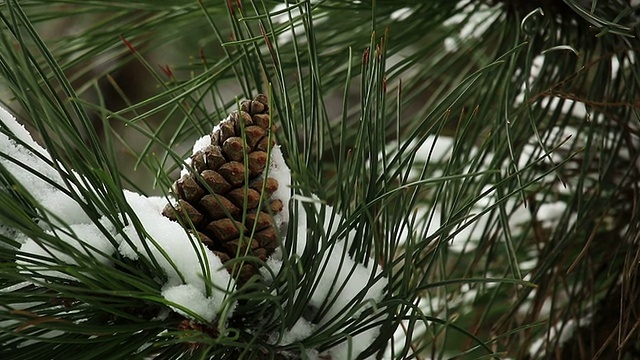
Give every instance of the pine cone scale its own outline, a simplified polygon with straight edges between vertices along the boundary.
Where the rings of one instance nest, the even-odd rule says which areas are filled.
[[[200,208],[204,209],[204,211],[212,220],[216,220],[224,218],[230,216],[233,218],[238,218],[241,214],[241,210],[236,206],[230,200],[225,197],[210,194],[203,197],[198,203]]]
[[[242,163],[235,161],[231,161],[219,167],[219,172],[233,187],[237,187],[243,184],[245,179],[245,167]]]
[[[202,179],[208,188],[212,191],[217,194],[224,194],[229,191],[232,187],[221,174],[213,170],[204,170],[201,174]]]

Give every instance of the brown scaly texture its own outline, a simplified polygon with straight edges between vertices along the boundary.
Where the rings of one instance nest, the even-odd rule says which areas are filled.
[[[163,211],[163,215],[174,221],[179,221],[191,230],[191,222],[203,243],[221,258],[224,263],[239,256],[253,255],[264,261],[277,247],[277,234],[271,214],[281,212],[283,204],[280,200],[270,199],[273,192],[278,189],[278,182],[272,178],[264,178],[263,173],[268,164],[267,151],[274,146],[273,136],[269,136],[271,131],[269,110],[267,96],[260,94],[253,101],[247,100],[242,102],[240,111],[234,111],[209,134],[212,143],[191,155],[189,173],[184,175],[173,184],[172,191],[177,200],[174,204],[168,204]],[[239,271],[239,280],[241,284],[257,272],[256,265],[245,263]],[[227,267],[232,272],[232,266]]]

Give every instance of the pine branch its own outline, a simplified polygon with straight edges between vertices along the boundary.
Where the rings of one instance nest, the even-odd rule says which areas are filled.
[[[3,3],[1,10],[0,76],[9,93],[2,100],[41,142],[40,146],[8,113],[0,112],[0,199],[1,313],[3,358],[133,357],[176,358],[331,358],[482,357],[543,358],[557,354],[596,357],[608,352],[621,356],[636,352],[634,314],[638,211],[633,201],[638,173],[638,67],[636,59],[637,11],[629,2],[475,1],[277,2],[250,1],[193,3],[145,1],[134,4],[93,1],[31,1]],[[286,170],[278,189],[289,217],[278,230],[272,255],[241,247],[244,233],[235,248],[208,246],[213,241],[184,209],[160,214],[173,195],[188,203],[185,178],[213,196],[220,181],[205,181],[195,155],[235,111],[256,114],[241,101],[268,94],[269,135],[281,148],[265,148],[268,162]],[[91,19],[81,31],[41,39],[45,27],[69,19]],[[255,175],[246,175],[233,191],[265,193],[267,182],[252,187]],[[236,144],[244,144],[257,135],[244,123],[233,128]],[[245,226],[251,214],[224,209],[224,215]],[[252,152],[239,146],[235,161],[247,165]],[[241,279],[235,269],[251,265],[256,271]],[[603,341],[585,347],[584,340],[597,335]],[[248,209],[248,194],[234,206]],[[246,239],[257,234],[258,215]],[[236,150],[221,151],[228,162]],[[620,317],[601,317],[614,310]]]

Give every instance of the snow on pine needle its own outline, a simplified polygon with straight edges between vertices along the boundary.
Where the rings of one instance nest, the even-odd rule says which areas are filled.
[[[282,248],[275,246],[271,233],[286,234],[289,219],[291,176],[280,149],[273,140],[269,103],[267,96],[259,95],[253,99],[241,102],[239,109],[234,111],[209,134],[197,140],[179,179],[174,183],[173,192],[178,200],[166,208],[163,213],[174,221],[181,221],[188,231],[196,230],[206,246],[228,263],[230,273],[237,273],[237,256],[252,255],[264,261],[265,268],[259,263],[242,263],[239,273],[239,287],[257,277],[269,283],[282,269],[284,256]],[[297,224],[294,228],[295,255],[302,258],[307,248],[308,216],[317,217],[319,213],[332,214],[319,223],[330,238],[338,238],[333,247],[321,250],[320,256],[312,260],[320,265],[320,271],[308,275],[313,283],[311,294],[297,293],[306,304],[305,312],[292,329],[282,334],[271,334],[270,342],[275,345],[287,345],[295,341],[302,341],[316,330],[338,319],[349,309],[354,309],[349,316],[357,318],[367,308],[381,300],[386,280],[370,281],[375,277],[380,277],[381,269],[377,266],[366,267],[352,260],[347,254],[344,247],[354,240],[354,231],[340,237],[331,226],[332,221],[340,221],[340,216],[316,198],[306,200],[296,195],[292,205],[297,207]],[[323,354],[338,359],[358,356],[371,342],[379,330],[373,328],[356,336],[352,344],[346,341],[328,350]],[[313,214],[307,213],[301,201],[312,201],[317,211]],[[268,154],[270,166],[266,167],[259,160]],[[242,170],[242,165],[246,160],[248,172]],[[261,225],[254,219],[264,218]],[[231,222],[236,226],[222,227]]]
[[[146,234],[141,234],[127,215],[128,224],[119,231],[103,215],[96,224],[85,212],[71,193],[78,193],[77,189],[68,186],[62,177],[67,175],[52,167],[53,162],[44,149],[32,140],[28,132],[3,108],[0,116],[5,129],[12,134],[0,134],[0,164],[13,178],[16,187],[33,197],[39,208],[40,215],[51,222],[42,220],[38,222],[51,237],[59,240],[61,244],[19,234],[17,238],[21,243],[21,256],[17,263],[22,272],[30,274],[35,280],[55,276],[78,280],[72,273],[46,270],[48,266],[75,265],[80,273],[84,271],[74,256],[76,252],[108,264],[112,255],[118,252],[123,256],[136,260],[140,257],[156,260],[166,275],[166,281],[162,286],[162,295],[179,309],[189,309],[191,315],[206,321],[213,321],[227,295],[223,291],[213,288],[206,294],[207,282],[233,285],[233,280],[222,266],[219,258],[204,248],[187,246],[193,242],[179,225],[168,220],[160,214],[166,200],[159,197],[147,197],[125,190],[124,195]],[[202,259],[206,259],[204,267],[211,278],[204,277]],[[171,253],[171,259],[165,258],[160,252]]]
[[[3,129],[0,139],[0,164],[7,174],[11,174],[13,186],[25,195],[31,196],[38,209],[37,225],[45,230],[47,238],[32,237],[3,225],[0,231],[20,242],[18,266],[34,286],[44,286],[51,281],[64,279],[74,282],[86,281],[97,274],[87,267],[91,259],[112,268],[117,257],[135,262],[156,263],[162,272],[155,279],[160,282],[158,295],[171,310],[186,319],[189,328],[198,329],[201,323],[213,330],[215,321],[233,318],[236,303],[231,296],[247,279],[236,282],[220,251],[210,249],[203,239],[205,235],[193,231],[188,223],[167,217],[167,198],[146,196],[123,189],[123,196],[131,210],[117,216],[121,227],[104,214],[96,220],[87,214],[80,202],[88,200],[78,194],[96,191],[89,187],[80,191],[64,178],[69,174],[53,166],[56,162],[5,109],[0,110]],[[286,235],[290,208],[296,207],[298,224],[291,227],[296,234],[290,234],[296,241],[294,254],[288,254],[278,245],[255,274],[269,285],[282,270],[285,259],[291,256],[301,258],[307,249],[308,216],[317,217],[319,213],[332,214],[323,220],[329,238],[337,239],[333,246],[322,249],[317,261],[320,271],[308,274],[313,285],[311,294],[295,293],[300,300],[307,302],[304,314],[290,330],[271,333],[269,343],[280,347],[303,341],[336,321],[363,321],[363,311],[372,307],[382,299],[387,283],[375,261],[365,266],[351,259],[345,249],[355,240],[353,231],[337,234],[331,220],[339,222],[340,216],[316,198],[291,197],[291,175],[279,146],[270,144],[268,164],[257,174],[252,174],[251,185],[271,178],[277,185],[277,189],[271,189],[268,200],[282,202],[272,220],[281,235]],[[370,345],[380,331],[374,326],[351,336],[340,343],[321,352],[310,347],[305,354],[310,358],[353,359]],[[197,157],[213,145],[211,134],[195,141],[192,156],[186,160],[181,179],[188,177],[196,166]],[[312,201],[316,211],[308,215],[302,203]],[[157,314],[158,319],[167,318],[166,309]],[[220,135],[221,126],[216,126],[212,134]],[[76,178],[82,179],[82,175],[73,173]]]

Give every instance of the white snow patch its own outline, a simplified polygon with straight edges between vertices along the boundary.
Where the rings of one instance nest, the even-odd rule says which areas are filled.
[[[405,20],[412,15],[415,11],[416,10],[410,7],[403,7],[392,12],[390,15],[391,20],[396,21],[401,21]]]
[[[308,337],[313,333],[315,326],[303,318],[299,318],[292,328],[284,333],[279,345],[287,345],[292,344],[298,341],[303,340]]]
[[[343,342],[319,355],[321,359],[324,354],[325,358],[328,356],[331,359],[354,359],[370,345],[378,334],[379,330],[378,328],[371,328],[347,339]],[[375,354],[367,358],[368,359],[375,359]]]
[[[570,114],[578,118],[587,118],[588,112],[584,103],[575,101],[574,100],[564,99],[561,106],[561,112],[564,114]],[[540,100],[540,106],[544,108],[548,106],[549,108],[549,112],[551,112],[558,108],[562,99],[558,97],[545,97]]]
[[[416,152],[416,159],[421,159],[430,162],[441,162],[448,161],[451,156],[454,143],[453,137],[429,135],[424,142],[421,143]]]
[[[293,6],[285,4],[278,4],[272,9],[270,13],[282,12],[283,13],[271,16],[271,19],[274,24],[285,24],[289,23],[289,29],[281,33],[277,37],[277,42],[280,44],[286,44],[292,42],[295,38],[298,44],[306,43],[305,28],[302,22],[301,14],[299,6]],[[327,21],[328,18],[327,13],[319,12],[313,15],[314,27]]]
[[[62,177],[71,175],[60,174],[51,164],[51,159],[44,149],[37,144],[22,125],[5,110],[0,108],[0,118],[6,131],[12,134],[12,138],[0,132],[0,164],[15,177],[16,181],[40,204],[53,225],[63,225],[58,229],[44,224],[46,233],[59,240],[58,244],[45,242],[41,239],[25,239],[20,251],[32,257],[18,260],[17,265],[22,267],[24,271],[32,271],[45,276],[73,277],[56,271],[34,270],[33,263],[81,265],[82,258],[74,255],[61,246],[68,245],[81,254],[97,259],[102,264],[111,265],[111,257],[116,250],[107,236],[112,236],[119,245],[118,249],[122,255],[135,260],[141,255],[148,259],[155,258],[168,278],[161,292],[167,299],[187,308],[208,321],[213,320],[227,294],[215,287],[207,286],[207,280],[221,288],[234,289],[235,284],[217,256],[207,249],[196,238],[191,239],[180,225],[167,219],[161,214],[167,200],[159,197],[148,198],[132,192],[124,191],[125,198],[148,235],[139,235],[133,225],[126,226],[122,232],[129,239],[128,243],[105,216],[98,220],[106,230],[106,234],[82,209],[77,200],[65,194],[62,189],[77,193],[76,189],[68,188]],[[206,146],[206,140],[201,139],[196,144],[196,148]],[[146,252],[143,242],[147,244],[151,251]],[[160,249],[171,258],[167,260]],[[208,288],[211,296],[205,296]],[[82,178],[77,173],[72,176]]]
[[[538,77],[542,68],[543,68],[545,60],[545,55],[538,55],[533,58],[531,65],[529,69],[529,77],[527,81],[527,84],[532,84]],[[523,103],[525,99],[526,84],[524,84],[523,84],[515,100],[515,104],[518,105]],[[519,68],[513,76],[517,76],[521,73]]]
[[[543,204],[539,206],[537,213],[537,220],[544,222],[542,226],[547,228],[552,227],[559,222],[567,208],[567,204],[564,202],[558,201],[556,202]]]
[[[259,271],[263,279],[267,283],[271,283],[276,275],[278,274],[283,265],[282,260],[274,259],[272,255],[266,261],[265,266],[261,267]]]
[[[141,237],[133,225],[126,226],[123,231],[130,243],[119,235],[120,245],[119,250],[121,254],[135,260],[140,254],[148,259],[155,258],[168,277],[167,281],[163,289],[163,294],[170,294],[175,302],[190,309],[208,321],[213,321],[213,316],[219,309],[212,307],[223,303],[227,295],[221,290],[210,287],[211,294],[207,301],[208,306],[204,308],[191,309],[193,296],[180,298],[176,296],[172,287],[188,290],[190,294],[197,289],[204,298],[208,280],[205,276],[205,272],[209,274],[211,283],[220,288],[235,289],[235,283],[227,271],[222,265],[221,260],[194,237],[190,238],[180,224],[169,220],[161,214],[163,208],[166,204],[166,199],[159,197],[145,197],[133,192],[125,191],[125,196],[129,204],[142,224],[149,237]],[[175,267],[165,257],[162,252],[168,254]],[[150,252],[146,252],[143,242],[147,242]],[[186,303],[178,302],[186,299]],[[186,289],[185,284],[191,286]],[[229,317],[233,312],[228,312]]]
[[[382,297],[388,281],[384,278],[375,282],[370,279],[380,274],[381,269],[374,261],[367,267],[354,261],[343,252],[345,246],[355,239],[352,231],[346,237],[338,241],[334,247],[323,255],[321,271],[316,276],[317,287],[309,301],[309,305],[315,310],[319,310],[325,300],[332,303],[330,309],[321,309],[325,312],[319,324],[323,325],[333,318],[339,318],[346,310],[359,303],[359,308],[354,312],[353,316],[358,318],[365,309],[370,308],[372,303],[378,303]],[[333,358],[340,359],[354,358],[369,346],[379,331],[377,327],[363,332],[325,352]],[[333,214],[335,222],[339,223],[340,218],[329,205],[325,209],[326,216],[324,229],[328,229],[331,218],[329,214]],[[306,226],[303,233],[297,235],[301,238],[306,238]],[[358,303],[354,301],[358,296],[362,296]],[[335,231],[336,225],[330,231]],[[332,237],[331,232],[327,236]],[[360,295],[364,290],[364,296]],[[350,347],[348,341],[352,341]]]
[[[457,26],[462,25],[459,29],[458,33],[452,36],[447,37],[444,42],[445,48],[448,52],[454,52],[458,50],[461,43],[471,39],[480,39],[493,23],[501,14],[497,10],[500,5],[490,6],[483,4],[476,6],[467,6],[469,2],[459,1],[456,7],[462,10],[443,22],[443,26]]]
[[[342,248],[345,244],[340,242],[331,253],[325,255],[322,263],[323,267],[316,280],[318,285],[314,293],[309,302],[314,308],[319,309],[325,300],[335,301],[321,321],[321,325],[325,323],[330,319],[340,315],[346,309],[350,307],[349,303],[353,300],[366,288],[366,292],[363,301],[370,300],[378,302],[382,295],[382,291],[387,282],[379,281],[370,285],[370,280],[372,269],[366,267],[353,261],[352,259],[343,256]],[[355,312],[354,316],[358,316],[364,309],[364,307]],[[373,270],[377,276],[380,270],[376,265]]]
[[[171,286],[166,286],[166,288],[162,290],[162,296],[167,300],[182,306],[187,309],[210,321],[215,318],[216,315],[223,304],[223,298],[220,296],[216,296],[206,297],[200,288],[193,284],[181,284],[183,285]],[[193,318],[190,314],[175,306],[171,306],[172,309],[178,313],[186,317]]]
[[[443,163],[449,160],[452,154],[454,143],[453,137],[443,136],[429,135],[420,143],[414,139],[407,145],[406,149],[400,156],[408,156],[408,154],[414,154],[414,164],[410,170],[407,181],[414,181],[420,178],[422,167],[425,163]],[[394,141],[388,144],[385,151],[388,157],[399,156],[400,149],[404,146]],[[441,174],[441,170],[436,170],[432,173],[430,173],[430,177],[436,177]]]
[[[0,120],[5,128],[9,130],[22,144],[0,132],[0,151],[3,155],[0,159],[0,164],[15,178],[17,183],[42,206],[46,215],[50,215],[51,222],[58,225],[69,224],[92,223],[90,219],[76,200],[61,191],[58,187],[69,190],[77,194],[77,189],[73,188],[69,189],[64,182],[58,170],[51,166],[50,156],[42,147],[33,140],[25,128],[12,116],[4,109],[0,108]],[[75,177],[81,177],[75,173]]]
[[[530,271],[534,269],[537,266],[538,260],[536,257],[532,257],[528,259],[530,260],[521,261],[518,266],[521,271]],[[526,279],[525,279],[525,281],[530,281]]]
[[[420,242],[434,234],[441,227],[440,219],[442,214],[436,209],[431,209],[425,204],[420,204],[413,209],[412,208],[412,213],[409,217],[409,223],[403,223],[400,228],[398,234],[393,234],[391,235],[397,238],[392,240],[397,242],[398,245],[403,245],[415,237],[417,242]]]
[[[58,238],[62,242],[72,246],[81,254],[97,259],[101,263],[107,265],[111,264],[110,256],[116,251],[103,232],[94,224],[73,224],[69,226],[73,234],[64,233],[59,230],[54,233],[53,231],[47,231],[48,234]],[[29,254],[35,257],[50,258],[52,261],[42,261],[51,264],[58,264],[81,265],[77,261],[78,257],[69,255],[67,252],[59,250],[53,246],[29,238],[21,247],[21,251]],[[74,279],[73,277],[59,272],[51,271],[40,271],[37,273],[49,276],[58,276],[69,279]],[[17,265],[29,265],[32,261],[18,260]]]
[[[410,334],[407,331],[410,325],[410,320],[402,320],[401,325],[395,330],[394,335],[384,353],[383,359],[394,359],[404,348],[406,346],[413,343],[414,339],[417,339],[423,336],[427,330],[427,324],[420,320],[416,321]],[[414,301],[414,303],[418,309],[410,310],[406,316],[416,313],[422,314],[435,314],[443,305],[440,298],[431,298],[421,297]],[[407,356],[415,355],[410,347]]]
[[[209,135],[205,135],[198,139],[194,144],[193,149],[193,153],[195,153],[199,151],[204,151],[205,148],[211,145],[211,138]]]
[[[282,235],[286,235],[286,230],[289,219],[289,200],[291,197],[291,173],[285,161],[279,145],[275,145],[272,149],[270,155],[270,162],[267,176],[274,179],[278,182],[278,189],[271,195],[270,200],[281,200],[283,204],[283,208],[281,212],[274,214],[273,218],[277,228],[279,228]]]
[[[26,128],[16,120],[14,116],[9,113],[6,109],[0,107],[0,120],[6,129],[16,137],[20,141],[37,153],[48,159],[51,159],[45,149],[35,142]],[[6,135],[2,134],[1,143],[5,143]]]
[[[555,343],[557,338],[557,346],[560,346],[570,339],[571,339],[576,330],[581,326],[587,326],[591,321],[591,316],[586,316],[577,321],[574,319],[569,319],[569,321],[561,320],[552,325],[548,330],[548,332],[542,335],[532,343],[529,349],[529,354],[534,358],[544,357],[546,353],[545,349],[543,347],[548,338]]]
[[[324,313],[318,325],[325,325],[331,320],[339,319],[347,310],[358,307],[352,316],[359,317],[363,311],[381,300],[387,283],[385,278],[372,282],[372,277],[380,275],[381,269],[373,260],[368,267],[356,262],[343,252],[345,246],[354,240],[354,233],[348,233],[336,242],[335,246],[326,250],[319,261],[321,265],[320,272],[313,274],[316,287],[307,304],[310,310],[307,316],[316,316],[320,310]],[[315,213],[320,214],[322,209],[325,215],[324,228],[328,232],[327,237],[331,238],[335,236],[336,224],[340,222],[340,215],[336,214],[331,207],[324,204],[315,196],[308,198],[300,196],[294,197],[298,213],[297,240],[295,252],[298,256],[302,256],[306,247],[307,231],[307,214],[302,202],[313,203],[317,210]],[[336,359],[354,358],[370,345],[380,329],[376,327],[353,336],[350,348],[348,338],[342,343],[320,354],[314,351],[307,354],[312,358],[321,358],[326,355]],[[303,340],[312,334],[315,325],[309,324],[308,320],[300,319],[281,341],[281,344]],[[266,264],[275,272],[282,266],[281,260],[282,253],[277,251]],[[325,303],[330,305],[328,309],[320,307]],[[333,227],[328,227],[333,217]],[[265,269],[262,274],[268,273]]]
[[[515,205],[515,200],[511,199],[507,200],[508,208],[513,209],[509,216],[509,224],[513,234],[519,233],[518,229],[520,229],[521,225],[528,223],[532,220],[531,214],[527,208],[525,208],[523,204]]]
[[[470,214],[468,220],[464,221],[456,227],[456,230],[462,229],[459,233],[453,236],[449,241],[449,249],[454,252],[458,253],[474,251],[477,247],[482,237],[483,232],[488,224],[488,216],[481,216],[474,220],[475,216],[474,214]]]
[[[56,185],[63,189],[68,189],[64,183],[58,171],[51,166],[50,157],[43,148],[34,141],[26,129],[10,114],[4,109],[0,108],[0,120],[5,130],[12,134],[12,138],[0,132],[0,151],[3,155],[0,159],[0,163],[15,179],[17,184],[34,198],[41,206],[44,211],[43,215],[48,216],[52,224],[65,225],[67,233],[59,230],[48,229],[47,234],[57,237],[64,243],[69,244],[85,255],[94,256],[102,263],[110,263],[106,256],[110,256],[114,250],[107,238],[91,221],[76,200],[62,192]],[[73,258],[58,249],[48,246],[42,242],[29,239],[22,234],[16,234],[16,239],[23,243],[21,251],[29,254],[51,259],[51,261],[41,260],[46,263],[78,264]],[[24,259],[18,261],[18,265],[25,266],[33,261]],[[47,275],[56,275],[50,271]],[[3,228],[3,232],[10,231]]]
[[[621,66],[619,59],[617,57],[613,56],[611,59],[611,80],[616,79],[620,70]]]
[[[11,239],[15,241],[20,244],[24,244],[29,238],[24,234],[15,229],[0,224],[0,236]],[[10,247],[9,243],[0,242],[0,247]]]
[[[90,218],[75,199],[60,191],[52,188],[52,191],[48,193],[43,193],[39,196],[36,197],[41,205],[46,209],[49,214],[54,216],[49,218],[52,223],[60,225],[65,224],[88,224],[92,222]]]

